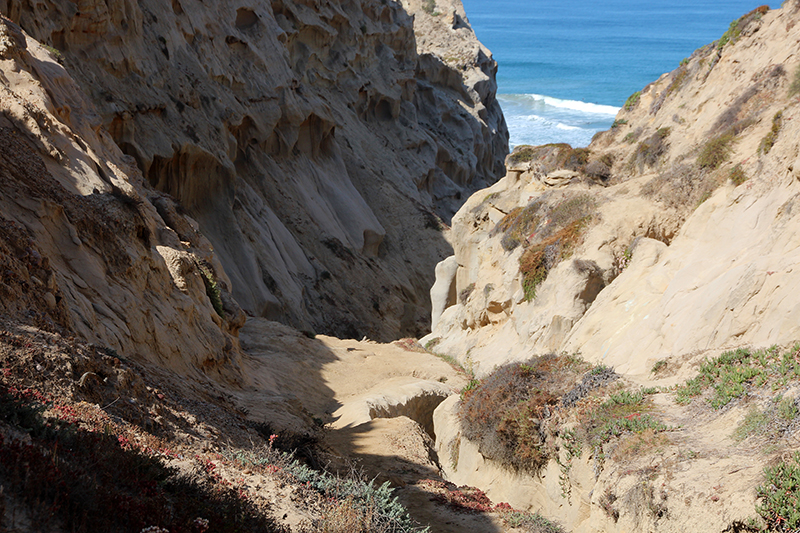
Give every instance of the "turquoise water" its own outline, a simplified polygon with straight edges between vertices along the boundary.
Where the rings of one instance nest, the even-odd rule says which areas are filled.
[[[694,50],[719,38],[732,21],[762,4],[746,1],[670,0],[608,0],[601,2],[586,0],[539,1],[523,0],[462,0],[469,19],[478,37],[492,52],[499,65],[498,79],[500,99],[509,127],[512,145],[567,142],[575,146],[586,146],[594,134],[610,126],[618,109],[629,95],[677,67],[681,59],[690,55]],[[781,3],[770,3],[771,8],[778,8]]]

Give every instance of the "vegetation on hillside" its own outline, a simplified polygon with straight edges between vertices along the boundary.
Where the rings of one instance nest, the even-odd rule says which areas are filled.
[[[507,252],[522,246],[524,250],[519,259],[520,270],[526,301],[535,298],[537,288],[546,278],[550,270],[565,259],[569,258],[580,243],[584,233],[595,216],[596,208],[596,201],[587,194],[578,194],[553,204],[549,196],[543,195],[532,201],[527,206],[514,209],[500,221],[492,231],[492,235],[502,234],[501,244]]]
[[[246,423],[231,405],[220,405],[195,398],[184,398],[162,370],[157,380],[139,365],[122,359],[111,349],[82,344],[50,333],[33,336],[23,328],[0,329],[0,483],[3,487],[5,526],[12,529],[25,521],[37,530],[114,531],[137,533],[243,531],[284,532],[289,530],[274,517],[273,502],[257,489],[261,483],[284,487],[292,499],[308,509],[309,517],[303,532],[411,532],[420,530],[394,496],[387,483],[378,486],[358,475],[339,476],[318,467],[313,437],[273,431],[266,425]],[[213,434],[224,434],[225,442],[217,441]]]
[[[649,412],[652,405],[647,395],[656,391],[632,391],[623,389],[608,393],[602,389],[619,378],[612,370],[603,366],[591,367],[576,356],[548,354],[524,362],[504,365],[463,393],[460,408],[460,419],[464,436],[477,443],[481,454],[513,469],[536,473],[551,459],[556,459],[562,467],[562,488],[566,498],[570,489],[568,479],[571,461],[580,457],[582,449],[591,449],[597,457],[603,457],[606,445],[621,436],[628,434],[653,434],[665,431],[669,428]],[[572,430],[563,424],[569,420],[578,421]]]

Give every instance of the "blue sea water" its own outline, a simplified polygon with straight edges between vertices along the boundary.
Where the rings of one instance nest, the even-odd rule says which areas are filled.
[[[462,0],[469,20],[478,37],[492,52],[499,65],[498,79],[499,99],[508,123],[512,145],[567,142],[575,146],[587,146],[595,132],[609,128],[619,108],[631,94],[678,66],[681,59],[690,56],[694,50],[718,39],[734,20],[762,4],[755,1],[735,0],[575,0],[548,1],[530,0]],[[773,8],[781,7],[779,2],[768,4]]]

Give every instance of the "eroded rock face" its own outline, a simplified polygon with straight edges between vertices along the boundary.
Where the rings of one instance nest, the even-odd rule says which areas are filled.
[[[654,361],[700,350],[720,350],[745,344],[768,345],[794,342],[799,336],[795,297],[800,280],[791,265],[799,259],[795,202],[798,192],[797,98],[790,91],[791,74],[797,70],[797,6],[743,16],[740,35],[730,43],[701,48],[682,66],[648,86],[621,111],[615,127],[597,137],[586,154],[532,152],[542,156],[526,162],[523,153],[510,156],[507,176],[490,188],[474,194],[453,219],[457,291],[468,296],[444,310],[433,333],[421,342],[440,337],[437,350],[471,362],[481,373],[507,361],[553,350],[579,351],[587,360],[606,363],[629,375],[646,376]],[[551,267],[546,279],[526,294],[520,260],[523,248],[533,243],[546,222],[533,223],[522,236],[501,228],[508,215],[537,201],[558,208],[577,195],[587,195],[596,202],[592,223],[576,242],[569,258]],[[554,168],[551,162],[561,160],[567,169]],[[573,164],[579,154],[587,163]]]
[[[345,337],[383,338],[422,332],[426,328],[433,266],[450,252],[434,213],[447,221],[465,196],[500,177],[508,136],[494,93],[495,64],[474,37],[458,1],[447,7],[461,14],[446,32],[438,30],[445,18],[417,14],[440,32],[438,48],[425,51],[416,43],[412,16],[398,2],[373,0],[253,2],[249,4],[188,0],[77,4],[60,0],[46,3],[0,2],[0,9],[38,39],[51,44],[63,54],[65,65],[98,108],[97,126],[105,126],[122,151],[132,157],[150,185],[177,199],[208,237],[230,278],[233,297],[251,314]],[[458,52],[457,66],[441,57],[450,47]],[[61,109],[68,116],[73,106],[67,102]]]
[[[230,283],[208,240],[198,232],[194,221],[177,213],[174,201],[149,187],[136,167],[101,129],[100,118],[70,76],[48,51],[9,20],[0,17],[0,109],[0,238],[0,311],[7,317],[66,335],[75,335],[113,350],[122,356],[143,358],[186,373],[198,370],[241,384],[237,331],[244,323],[245,315],[229,294]]]

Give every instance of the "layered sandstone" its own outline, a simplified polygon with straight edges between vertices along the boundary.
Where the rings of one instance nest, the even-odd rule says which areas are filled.
[[[799,88],[800,9],[788,2],[780,10],[759,9],[741,18],[723,40],[702,48],[631,98],[610,130],[596,136],[586,153],[560,146],[518,150],[507,159],[508,173],[496,184],[471,196],[453,219],[454,256],[439,264],[432,294],[435,328],[421,342],[453,357],[482,377],[503,364],[550,352],[579,353],[586,361],[611,367],[624,376],[631,391],[647,386],[655,394],[651,413],[672,428],[662,438],[625,434],[606,449],[582,449],[579,457],[571,457],[560,443],[538,475],[516,471],[491,459],[463,434],[457,397],[442,402],[434,416],[439,457],[447,480],[479,486],[494,500],[508,500],[513,506],[538,510],[577,532],[622,531],[734,531],[756,514],[757,486],[764,481],[764,468],[796,450],[795,427],[777,437],[737,437],[734,430],[745,427],[748,415],[765,412],[783,397],[796,404],[797,382],[793,379],[774,385],[772,391],[751,384],[747,397],[716,410],[699,398],[688,407],[678,404],[672,387],[696,375],[699,364],[729,348],[791,346],[799,339],[797,295],[800,291],[800,221],[796,204],[800,197]],[[547,267],[546,278],[525,275],[537,245]],[[550,222],[558,217],[579,222],[574,232],[555,233]],[[558,429],[571,430],[574,418]]]
[[[442,15],[433,17],[416,5],[372,0],[205,3],[193,0],[77,4],[61,0],[53,2],[1,2],[0,9],[37,39],[56,48],[66,68],[97,109],[96,125],[104,127],[153,188],[174,198],[196,220],[225,268],[233,295],[247,313],[345,337],[395,338],[401,333],[418,335],[426,329],[433,265],[450,252],[440,229],[470,192],[490,184],[502,174],[508,136],[495,95],[495,62],[474,37],[459,2],[442,2]],[[437,32],[435,47],[415,34],[414,17],[420,20],[415,28]],[[66,119],[77,110],[67,101],[59,104]]]
[[[198,231],[196,222],[183,215],[173,199],[150,188],[130,159],[125,157],[103,128],[93,105],[47,49],[26,35],[13,23],[5,19],[0,20],[0,105],[4,111],[0,121],[0,189],[0,260],[2,264],[2,311],[7,317],[103,345],[121,355],[141,357],[190,374],[201,370],[239,383],[237,332],[247,318],[230,294],[231,285],[208,240]],[[216,294],[216,310],[209,294]]]
[[[794,299],[800,279],[792,265],[799,259],[794,199],[798,192],[797,97],[789,91],[797,67],[797,12],[792,6],[748,18],[737,38],[721,47],[712,44],[695,52],[680,68],[650,85],[619,114],[616,127],[597,136],[589,148],[589,161],[580,171],[561,174],[540,160],[510,163],[508,175],[497,184],[472,196],[454,218],[453,239],[458,266],[449,300],[430,339],[442,337],[437,349],[466,361],[467,356],[482,373],[503,362],[549,351],[579,351],[589,360],[605,363],[627,373],[644,376],[656,360],[700,350],[717,350],[744,344],[766,345],[791,342],[799,337]],[[530,301],[525,296],[519,262],[524,245],[508,251],[495,227],[511,211],[537,199],[552,207],[575,197],[589,197],[595,206],[591,224],[570,257],[553,267]],[[719,164],[708,164],[709,141],[718,141],[728,134],[731,141],[716,150],[726,156]],[[781,126],[768,150],[763,148],[779,112]],[[474,287],[461,303],[452,297]],[[747,180],[736,184],[730,176],[742,176]]]

